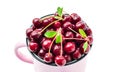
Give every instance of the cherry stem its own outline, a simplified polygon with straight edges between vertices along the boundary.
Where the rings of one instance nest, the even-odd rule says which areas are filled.
[[[40,34],[41,33],[47,28],[56,22],[60,20],[56,20],[54,21],[49,24],[38,33]]]
[[[60,31],[61,41],[61,46],[60,55],[61,57],[63,53],[63,49],[62,38],[61,29],[60,27]]]
[[[53,43],[55,40],[58,34],[59,33],[57,33],[51,43],[49,48],[49,52],[47,53],[50,53]],[[60,29],[58,29],[58,32],[60,32]]]
[[[86,39],[74,38],[64,38],[62,39],[69,40],[84,40]]]
[[[72,29],[73,28],[68,27],[70,30],[77,34],[79,34],[79,33]]]
[[[55,41],[57,34],[52,41],[50,45],[48,53],[50,53],[54,40]]]
[[[68,27],[70,30],[77,34],[78,34],[83,38],[85,37],[82,37],[79,33],[72,29],[73,28]]]

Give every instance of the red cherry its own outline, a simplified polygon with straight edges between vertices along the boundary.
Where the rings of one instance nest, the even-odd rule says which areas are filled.
[[[86,29],[86,25],[81,21],[80,21],[75,24],[75,28],[78,30],[79,29],[84,29],[85,30]]]
[[[83,42],[80,46],[79,50],[81,54],[83,54],[88,53],[90,49],[90,45],[88,43],[88,46],[86,50],[84,50],[83,44],[84,44]]]
[[[92,36],[88,36],[90,46],[93,42],[93,37]]]
[[[42,48],[47,51],[48,51],[52,41],[48,39],[47,39],[43,41],[42,44]]]
[[[47,26],[50,22],[47,17],[46,19],[42,20],[42,24],[43,26]]]
[[[71,18],[72,19],[70,15],[63,15],[63,21],[62,19],[63,23],[67,22],[71,22]]]
[[[58,66],[64,66],[66,63],[66,59],[62,56],[56,56],[55,59],[55,64]]]
[[[44,58],[44,57],[46,53],[43,49],[40,49],[38,53],[38,55],[40,58]]]
[[[36,52],[38,48],[38,44],[34,42],[30,42],[29,44],[29,48],[31,52]]]
[[[53,49],[53,53],[56,55],[60,55],[61,46],[59,45],[55,45]]]
[[[32,28],[28,28],[26,31],[26,34],[28,38],[30,38],[30,34],[34,31],[33,30]]]
[[[34,26],[37,28],[39,28],[41,25],[40,19],[38,18],[34,18],[33,21]]]
[[[75,13],[73,13],[71,14],[72,20],[72,21],[74,24],[79,21],[81,21],[81,19],[79,15]]]
[[[79,47],[73,54],[73,56],[72,54],[73,59],[78,59],[82,56],[81,55],[79,51]]]
[[[54,26],[55,29],[61,27],[61,23],[59,22],[55,22],[53,26]]]
[[[86,28],[85,33],[86,31],[87,36],[92,36],[92,30],[90,28]]]
[[[64,47],[64,51],[69,54],[75,51],[75,43],[73,42],[67,42]]]
[[[63,24],[63,28],[66,30],[70,30],[68,29],[69,27],[72,28],[72,24],[70,22],[66,22]]]
[[[65,33],[65,37],[68,38],[73,38],[74,36],[74,34],[70,31],[68,31]]]
[[[70,55],[66,55],[68,54],[64,55],[65,58],[67,62],[70,62],[72,60]]]
[[[44,59],[45,62],[47,63],[51,63],[53,61],[53,57],[52,53],[46,53]]]
[[[31,37],[36,40],[38,40],[41,35],[42,34],[38,32],[41,32],[42,29],[38,29],[34,30],[31,34]]]
[[[75,37],[81,39],[82,38],[80,34],[77,33]]]

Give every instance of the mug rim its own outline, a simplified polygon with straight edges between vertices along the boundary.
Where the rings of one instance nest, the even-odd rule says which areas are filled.
[[[29,40],[26,36],[26,42],[28,51],[29,51],[34,58],[40,62],[42,62],[44,64],[52,66],[58,66],[54,63],[46,63],[43,59],[38,56],[33,52],[32,53],[29,49],[28,43],[29,45]],[[82,54],[82,55],[79,59],[71,61],[66,63],[65,66],[66,66],[76,63],[84,58],[88,53],[86,54]],[[43,18],[54,14],[49,14],[47,15],[46,15],[42,17],[40,18]],[[90,46],[90,51],[92,47],[92,43]]]

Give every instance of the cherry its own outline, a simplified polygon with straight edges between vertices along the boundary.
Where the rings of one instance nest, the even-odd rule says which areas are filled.
[[[48,51],[52,41],[49,39],[45,39],[47,40],[44,40],[42,44],[42,48],[47,51]]]
[[[72,21],[74,24],[79,21],[81,21],[81,20],[80,16],[75,13],[72,13],[72,15],[71,13]]]
[[[93,37],[92,36],[88,36],[90,46],[93,42]]]
[[[32,29],[35,30],[37,28],[33,25],[32,24]]]
[[[60,56],[56,56],[55,59],[55,64],[58,66],[64,66],[66,63],[66,59],[62,56],[58,55]]]
[[[86,28],[85,33],[86,31],[87,36],[92,36],[92,32],[90,28],[88,28],[90,27]]]
[[[47,18],[43,20],[42,19],[42,24],[43,26],[47,26],[50,22],[48,18]]]
[[[86,26],[85,25],[82,21],[80,21],[75,24],[75,28],[78,30],[79,29],[85,29]]]
[[[64,56],[67,62],[70,62],[72,60],[70,55],[67,54],[65,55]]]
[[[68,27],[72,28],[72,24],[70,22],[66,22],[63,24],[63,28],[69,30],[68,28],[70,28]]]
[[[30,34],[34,31],[33,30],[32,28],[28,28],[26,31],[26,34],[28,38],[30,38]]]
[[[29,50],[32,52],[36,52],[38,48],[38,44],[34,42],[30,42],[29,45]]]
[[[59,45],[55,45],[53,49],[54,56],[55,55],[60,55],[61,46]]]
[[[33,22],[33,25],[37,28],[39,28],[41,25],[41,23],[39,18],[34,18],[32,22]]]
[[[38,53],[38,55],[40,58],[44,58],[44,57],[46,53],[42,48],[41,48]]]
[[[71,18],[72,19],[70,15],[64,15],[63,18],[63,23],[67,22],[71,22]]]
[[[55,22],[53,25],[55,29],[61,27],[61,23],[59,22]]]
[[[48,20],[50,23],[54,21],[56,19],[54,17],[50,17],[49,19],[48,17]]]
[[[53,61],[53,57],[52,53],[46,53],[44,59],[45,62],[47,63],[51,63]]]
[[[79,47],[73,54],[73,56],[72,54],[73,59],[79,59],[81,57],[81,53],[79,51]]]
[[[39,38],[41,34],[42,33],[38,33],[41,32],[42,29],[37,29],[35,30],[31,33],[31,37],[36,40],[39,39]]]
[[[68,31],[65,33],[65,37],[68,38],[73,38],[74,36],[74,34],[70,31]]]
[[[67,42],[64,47],[64,51],[69,54],[75,51],[75,43],[73,42]]]
[[[87,53],[90,49],[90,45],[88,43],[88,46],[86,50],[84,51],[83,43],[84,44],[83,42],[80,46],[79,50],[81,54]]]
[[[75,36],[76,38],[80,38],[81,39],[82,38],[80,34],[77,33]]]

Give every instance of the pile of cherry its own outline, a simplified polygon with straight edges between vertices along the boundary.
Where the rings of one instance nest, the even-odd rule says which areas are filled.
[[[87,54],[88,53],[90,49],[90,45],[92,45],[93,40],[92,36],[92,32],[90,28],[87,25],[81,18],[78,14],[74,13],[70,14],[72,15],[67,14],[63,14],[61,18],[60,19],[57,13],[55,13],[55,14],[41,18],[34,18],[33,21],[33,25],[29,28],[26,31],[27,38],[29,39],[29,47],[28,47],[30,51],[34,53],[42,59],[47,63],[49,64],[54,63],[58,66],[64,66],[67,62],[71,62],[71,61],[79,59],[83,54]]]

